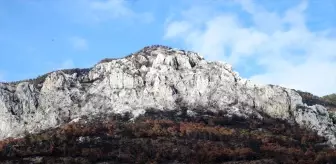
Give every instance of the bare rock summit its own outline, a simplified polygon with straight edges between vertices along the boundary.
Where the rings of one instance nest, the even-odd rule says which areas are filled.
[[[336,144],[335,131],[335,126],[329,116],[327,109],[323,106],[318,104],[310,105],[303,103],[302,98],[295,90],[272,85],[258,85],[246,79],[240,77],[237,72],[233,71],[231,66],[227,63],[206,61],[202,56],[194,52],[175,49],[164,46],[149,46],[129,56],[119,59],[105,59],[89,69],[60,70],[49,73],[36,79],[10,83],[0,83],[0,139],[21,136],[27,132],[35,133],[45,129],[57,127],[83,116],[89,116],[99,114],[119,113],[123,114],[128,113],[135,118],[145,113],[147,109],[162,111],[177,110],[185,110],[189,115],[193,115],[196,109],[208,110],[213,112],[224,111],[227,116],[253,117],[262,120],[264,115],[288,121],[293,124],[297,124],[305,128],[310,129],[327,138],[330,145]]]

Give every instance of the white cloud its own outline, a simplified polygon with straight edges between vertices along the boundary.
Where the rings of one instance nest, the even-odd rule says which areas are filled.
[[[87,40],[81,37],[72,37],[71,36],[70,41],[74,49],[79,50],[85,50],[89,47],[88,46]]]
[[[106,1],[92,1],[90,4],[90,9],[93,11],[97,12],[97,14],[104,14],[99,16],[101,17],[107,13],[107,15],[105,16],[113,18],[118,17],[130,16],[134,14],[132,10],[131,10],[125,6],[125,1],[123,0],[110,0]]]
[[[331,36],[332,29],[326,29],[323,31],[313,31],[309,29],[305,15],[305,10],[309,7],[307,2],[303,1],[298,5],[288,9],[283,13],[279,13],[272,11],[268,11],[263,7],[249,0],[235,0],[236,4],[240,6],[243,11],[248,14],[252,21],[252,25],[244,24],[245,17],[238,13],[213,11],[205,10],[199,7],[193,7],[187,11],[181,12],[181,19],[171,19],[166,25],[164,38],[168,39],[181,41],[189,48],[202,53],[207,59],[214,60],[223,60],[234,65],[236,67],[246,67],[243,65],[258,65],[264,69],[262,73],[251,75],[250,78],[256,82],[266,84],[270,83],[311,92],[318,95],[325,95],[336,91],[336,40],[335,36]],[[203,13],[209,17],[203,17],[196,21],[191,15],[185,14],[189,11],[195,12],[196,8],[198,13]]]
[[[73,60],[69,59],[67,59],[65,60],[56,62],[54,61],[50,61],[45,63],[48,68],[48,71],[46,72],[50,72],[58,70],[69,69],[76,68],[76,66]]]
[[[61,69],[68,69],[75,68],[75,65],[73,61],[69,59],[64,61],[60,64],[60,65],[58,69],[58,70]]]
[[[124,20],[135,20],[147,23],[153,21],[154,17],[151,13],[145,12],[138,12],[132,9],[130,6],[131,1],[127,0],[77,0],[71,2],[73,6],[69,8],[70,12],[82,21],[98,23],[113,20],[119,19]],[[69,5],[69,2],[67,0],[61,5]]]
[[[164,38],[169,38],[176,37],[181,34],[184,34],[189,31],[190,27],[191,28],[189,23],[184,21],[179,21],[181,22],[176,21],[178,22],[173,22],[170,24],[169,25],[169,31],[167,31],[167,34],[166,32]]]

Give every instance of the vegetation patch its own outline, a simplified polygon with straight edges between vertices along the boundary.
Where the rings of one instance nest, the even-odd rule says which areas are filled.
[[[113,115],[90,119],[84,118],[77,122],[72,123],[36,134],[27,134],[24,138],[3,140],[0,144],[0,162],[7,163],[47,163],[97,163],[101,162],[118,163],[220,163],[228,162],[245,163],[261,162],[270,163],[336,163],[336,151],[324,145],[325,139],[312,132],[301,128],[297,125],[292,125],[285,122],[267,117],[262,122],[257,119],[247,119],[236,117],[227,117],[221,113],[199,113],[195,116],[186,116],[177,111],[161,112],[152,110],[132,121],[129,116]]]

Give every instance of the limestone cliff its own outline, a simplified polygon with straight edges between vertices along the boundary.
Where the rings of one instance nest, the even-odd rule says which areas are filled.
[[[335,126],[330,118],[326,108],[321,105],[304,104],[300,95],[294,90],[271,85],[257,85],[250,81],[242,78],[233,70],[229,64],[218,62],[209,62],[197,53],[169,48],[164,46],[149,46],[131,55],[121,59],[105,60],[86,70],[62,71],[55,71],[39,78],[39,79],[14,83],[0,83],[0,139],[8,137],[17,137],[22,135],[26,132],[38,132],[44,129],[56,127],[84,115],[90,116],[100,113],[131,113],[134,118],[142,114],[148,109],[165,110],[187,109],[188,115],[193,115],[193,109],[209,110],[213,112],[220,111],[225,111],[228,116],[236,115],[246,118],[250,117],[262,119],[265,114],[271,117],[286,120],[291,123],[296,123],[303,127],[317,131],[319,135],[327,137],[331,145],[336,144],[335,133]]]

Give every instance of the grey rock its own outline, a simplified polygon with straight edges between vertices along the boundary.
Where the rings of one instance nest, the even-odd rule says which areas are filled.
[[[98,63],[86,73],[80,73],[69,71],[56,71],[48,74],[37,86],[34,82],[0,83],[0,139],[8,137],[18,137],[27,132],[35,133],[45,129],[57,127],[85,115],[87,116],[104,113],[122,113],[131,112],[134,118],[144,113],[147,109],[172,110],[187,107],[189,115],[194,115],[193,109],[201,108],[213,111],[225,110],[229,116],[236,115],[247,118],[253,116],[263,120],[261,113],[293,123],[297,123],[303,127],[316,131],[319,135],[327,137],[331,145],[336,144],[335,133],[335,126],[330,118],[326,108],[320,105],[309,106],[302,103],[302,97],[294,90],[272,85],[258,85],[246,79],[241,78],[238,73],[233,71],[231,66],[227,63],[207,61],[197,53],[160,46],[149,46],[138,52],[121,59],[108,60]]]

